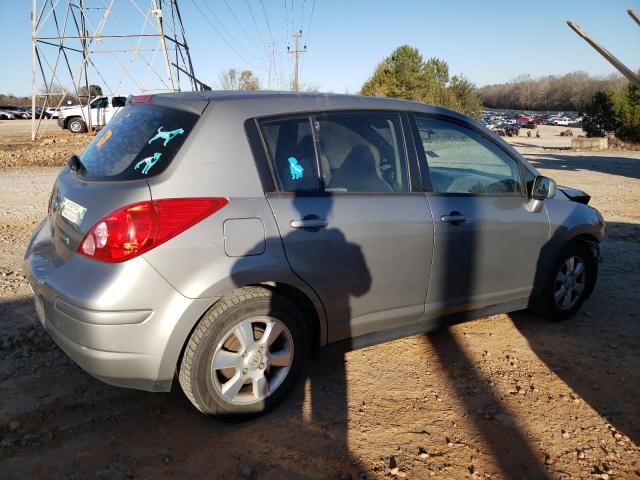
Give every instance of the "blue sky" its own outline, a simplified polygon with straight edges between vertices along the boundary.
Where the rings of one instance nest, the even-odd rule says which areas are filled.
[[[584,70],[592,74],[605,75],[616,71],[565,24],[571,18],[635,71],[640,67],[640,29],[625,12],[630,8],[640,11],[640,0],[526,1],[450,1],[273,0],[179,0],[196,73],[206,83],[216,86],[220,70],[227,68],[252,69],[267,87],[267,63],[264,42],[274,40],[277,69],[281,79],[291,79],[292,56],[286,54],[286,45],[292,45],[291,33],[303,29],[302,41],[309,50],[303,57],[301,82],[316,85],[321,91],[357,92],[379,62],[399,45],[409,44],[418,48],[425,57],[437,56],[448,62],[451,73],[462,73],[479,86],[507,81],[521,74],[544,75]],[[0,0],[0,31],[3,39],[1,52],[4,66],[0,79],[0,93],[30,95],[31,83],[30,0]],[[137,19],[130,0],[114,0],[123,26],[139,31],[142,21]],[[103,54],[99,61],[100,69],[112,77],[123,77],[120,67],[112,57]],[[125,77],[116,85],[120,93],[135,93],[136,87]],[[85,0],[86,4],[106,5],[110,0]],[[257,33],[251,14],[259,27]],[[209,24],[217,25],[218,34]]]

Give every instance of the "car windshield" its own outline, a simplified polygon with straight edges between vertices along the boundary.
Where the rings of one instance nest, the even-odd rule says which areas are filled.
[[[100,132],[81,154],[80,159],[86,170],[85,178],[100,180],[129,180],[154,176],[165,170],[173,159],[190,133],[198,118],[196,114],[170,108],[144,104],[131,104],[122,109]]]

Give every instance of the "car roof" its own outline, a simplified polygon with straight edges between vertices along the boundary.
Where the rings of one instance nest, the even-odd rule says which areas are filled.
[[[469,118],[458,113],[444,108],[413,101],[392,98],[313,92],[267,91],[235,91],[176,92],[155,94],[152,103],[170,104],[171,100],[182,102],[195,102],[209,101],[214,103],[237,104],[237,108],[247,110],[247,116],[261,116],[303,112],[335,110],[352,110],[383,109],[422,112],[456,117],[469,122]]]

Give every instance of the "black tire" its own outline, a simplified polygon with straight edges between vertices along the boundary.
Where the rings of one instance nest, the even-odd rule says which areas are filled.
[[[309,344],[307,328],[302,314],[298,308],[285,297],[261,287],[247,287],[236,291],[215,303],[200,320],[188,340],[179,369],[179,381],[185,394],[194,406],[203,413],[224,420],[236,421],[248,419],[265,413],[277,406],[290,392],[303,371],[308,354]],[[212,360],[217,347],[227,334],[243,321],[253,317],[271,316],[283,323],[289,330],[293,343],[293,358],[287,374],[276,389],[264,399],[252,403],[240,405],[228,402],[214,387],[212,371]]]
[[[80,118],[72,118],[72,119],[68,121],[67,126],[68,130],[73,133],[84,133],[88,130],[87,129],[85,122]]]
[[[556,321],[566,320],[574,316],[589,296],[595,284],[597,273],[597,262],[591,250],[584,244],[575,241],[569,243],[561,250],[552,267],[540,291],[540,295],[531,298],[528,308],[540,317]],[[558,275],[564,267],[566,261],[572,257],[582,260],[584,267],[583,289],[581,293],[572,297],[571,304],[568,308],[562,308],[556,300],[555,295],[557,288],[561,288],[561,284],[557,281]]]

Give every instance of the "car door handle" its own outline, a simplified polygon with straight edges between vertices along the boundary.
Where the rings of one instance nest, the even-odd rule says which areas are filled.
[[[459,212],[455,211],[454,211],[450,213],[451,214],[441,216],[440,219],[442,222],[449,223],[453,225],[458,225],[463,223],[466,221],[466,217]]]
[[[327,227],[328,223],[326,219],[314,218],[307,218],[299,220],[291,220],[290,225],[293,228],[300,229],[318,229]]]

